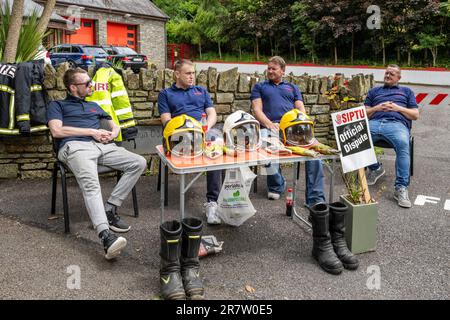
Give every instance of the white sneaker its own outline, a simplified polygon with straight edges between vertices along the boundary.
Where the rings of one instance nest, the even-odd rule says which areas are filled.
[[[276,200],[280,199],[280,194],[271,192],[268,192],[268,196],[267,194],[268,199],[272,200]]]
[[[204,205],[206,213],[207,221],[208,224],[221,224],[221,220],[218,215],[217,210],[218,207],[217,202],[208,202],[204,204]]]
[[[408,190],[407,188],[403,186],[398,186],[400,187],[395,187],[394,195],[394,199],[398,201],[398,205],[401,207],[407,208],[411,208],[412,206],[411,202],[408,195]]]

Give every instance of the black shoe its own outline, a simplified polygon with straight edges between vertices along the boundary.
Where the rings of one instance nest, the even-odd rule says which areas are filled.
[[[122,237],[118,237],[112,233],[107,230],[103,230],[99,235],[99,236],[102,240],[105,252],[105,257],[108,261],[109,260],[114,258],[120,254],[122,249],[124,249],[127,243],[126,239]]]
[[[128,232],[131,228],[130,226],[126,224],[123,220],[120,219],[119,215],[116,214],[116,208],[114,205],[113,207],[110,211],[106,211],[106,213],[110,229],[115,232],[122,233]]]

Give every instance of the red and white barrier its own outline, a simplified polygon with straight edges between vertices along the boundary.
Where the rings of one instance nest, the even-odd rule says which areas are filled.
[[[416,96],[416,100],[419,105],[422,106],[438,106],[449,105],[450,103],[450,95],[446,93],[418,93]]]

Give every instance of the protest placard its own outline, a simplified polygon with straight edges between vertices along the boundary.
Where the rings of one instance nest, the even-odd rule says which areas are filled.
[[[369,128],[367,115],[364,106],[362,106],[330,114],[331,115],[338,148],[341,152],[341,160],[343,171],[344,173],[356,170],[367,166],[376,163],[377,159],[374,150]]]

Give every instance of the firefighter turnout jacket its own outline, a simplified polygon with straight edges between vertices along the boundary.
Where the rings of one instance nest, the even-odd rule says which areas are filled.
[[[43,89],[44,67],[44,59],[16,64],[4,64],[0,63],[0,135],[29,135],[30,133],[47,130],[46,121],[46,116],[47,100],[45,91]]]
[[[94,92],[90,97],[86,97],[86,101],[97,102],[105,112],[109,114],[116,125],[120,126],[121,131],[115,141],[120,141],[133,137],[128,135],[129,132],[137,133],[136,123],[133,116],[131,104],[124,84],[121,75],[116,72],[111,66],[101,66],[96,72],[93,78]]]

